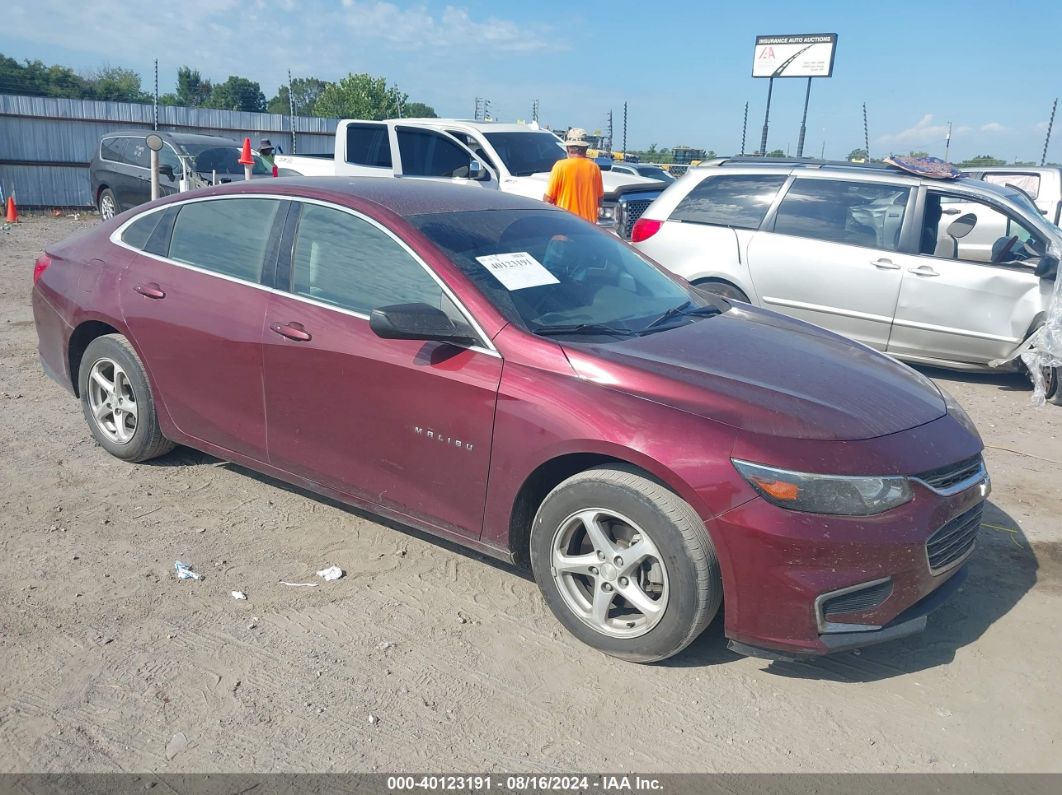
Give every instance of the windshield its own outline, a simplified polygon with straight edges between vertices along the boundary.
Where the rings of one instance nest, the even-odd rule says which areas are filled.
[[[644,177],[664,181],[673,181],[674,177],[669,173],[660,168],[652,167],[637,167],[636,169],[638,174]]]
[[[568,213],[549,210],[493,210],[410,216],[409,220],[449,257],[506,318],[530,332],[560,336],[597,336],[599,341],[614,341],[631,335],[663,330],[694,321],[699,311],[717,313],[719,305],[668,277],[614,235],[599,230]],[[681,310],[661,320],[668,311]]]
[[[1037,228],[1050,239],[1061,243],[1059,228],[1045,218],[1041,211],[1025,192],[1011,187],[1000,188],[1001,193],[1011,202],[1023,210],[1022,218]]]
[[[219,175],[244,175],[244,166],[238,162],[241,155],[241,148],[235,145],[227,146],[220,146],[216,144],[192,144],[181,146],[185,153],[194,158],[195,164],[194,168],[198,172],[208,174],[215,171]],[[258,175],[268,175],[273,173],[259,154],[253,152],[254,164],[251,174]]]
[[[528,176],[535,173],[550,172],[555,162],[566,156],[566,151],[561,143],[551,132],[526,132],[489,133],[485,136],[509,171],[514,176]]]

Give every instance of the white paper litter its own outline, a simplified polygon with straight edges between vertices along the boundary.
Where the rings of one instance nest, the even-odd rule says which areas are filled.
[[[177,579],[182,580],[200,580],[200,575],[192,571],[190,564],[187,564],[180,561],[176,561],[174,566]]]
[[[232,591],[231,594],[234,599],[239,600],[246,600],[247,598],[246,594],[241,591]]]
[[[291,587],[318,587],[319,583],[296,583],[292,582],[280,581],[280,584]]]
[[[344,576],[344,571],[337,566],[334,565],[330,567],[319,571],[318,570],[317,575],[327,581],[332,581],[337,580]]]

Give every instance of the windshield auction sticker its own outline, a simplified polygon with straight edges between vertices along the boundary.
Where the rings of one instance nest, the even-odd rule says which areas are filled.
[[[510,291],[552,284],[558,284],[559,280],[538,261],[527,252],[508,253],[476,257],[478,261]]]

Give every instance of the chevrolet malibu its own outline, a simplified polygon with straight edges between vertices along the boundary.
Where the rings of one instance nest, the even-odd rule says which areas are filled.
[[[869,348],[798,320],[696,291],[615,238],[565,212],[521,197],[440,184],[338,177],[230,184],[141,206],[51,248],[36,261],[32,299],[43,368],[79,399],[90,431],[105,451],[130,462],[146,461],[184,444],[512,562],[529,561],[544,598],[559,622],[583,642],[617,657],[644,663],[668,658],[692,642],[722,608],[730,647],[744,654],[786,659],[861,647],[921,631],[930,612],[959,587],[975,543],[988,486],[979,436],[963,410],[923,376]]]

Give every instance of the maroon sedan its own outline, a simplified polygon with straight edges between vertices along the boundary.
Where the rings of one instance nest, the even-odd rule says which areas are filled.
[[[761,309],[700,294],[609,234],[542,203],[485,190],[400,180],[321,178],[233,184],[144,205],[51,248],[36,264],[32,297],[43,368],[80,399],[89,428],[102,447],[125,461],[146,461],[181,443],[513,562],[529,558],[546,601],[560,622],[581,640],[609,654],[644,663],[672,656],[698,636],[725,602],[725,633],[739,653],[786,658],[865,646],[923,630],[927,614],[960,586],[989,488],[979,436],[962,409],[916,371],[835,334]]]

